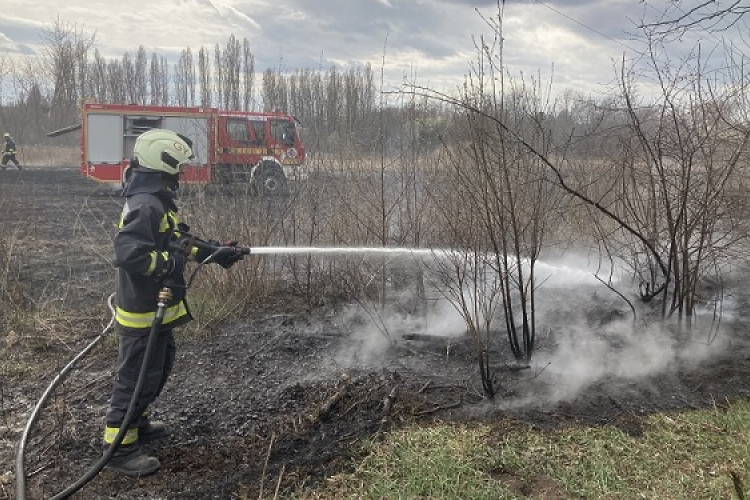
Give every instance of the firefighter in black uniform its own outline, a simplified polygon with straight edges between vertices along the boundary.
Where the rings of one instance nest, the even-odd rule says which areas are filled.
[[[2,154],[2,170],[5,170],[8,163],[13,162],[20,172],[22,168],[16,157],[16,145],[9,133],[3,133],[4,142],[4,146]]]
[[[160,466],[159,459],[144,454],[140,444],[168,435],[167,425],[149,419],[149,407],[162,391],[174,364],[175,346],[172,329],[190,321],[192,317],[185,301],[185,281],[183,275],[185,260],[203,261],[211,255],[211,251],[191,246],[183,252],[170,250],[170,243],[185,240],[181,232],[185,226],[178,226],[176,199],[180,167],[192,157],[192,142],[186,137],[165,129],[152,129],[137,138],[123,195],[126,199],[114,243],[116,273],[116,328],[120,339],[117,371],[113,384],[104,437],[105,452],[118,434],[135,389],[142,363],[149,333],[157,311],[157,294],[167,281],[175,297],[166,309],[160,332],[154,345],[143,388],[137,404],[134,422],[130,425],[121,444],[107,465],[111,469],[130,476],[143,476],[156,472]],[[227,269],[243,257],[239,251],[224,254],[212,260]]]

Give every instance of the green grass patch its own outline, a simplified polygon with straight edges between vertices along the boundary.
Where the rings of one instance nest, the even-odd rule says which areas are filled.
[[[290,498],[411,499],[519,499],[536,498],[579,499],[725,499],[740,498],[729,473],[734,473],[746,484],[750,475],[750,402],[737,402],[725,409],[715,408],[689,412],[657,414],[644,419],[644,433],[639,437],[630,436],[614,426],[561,428],[549,432],[515,427],[512,431],[489,424],[443,424],[431,427],[411,427],[365,443],[366,458],[357,464],[354,472],[333,477],[316,489],[297,492]],[[748,487],[744,485],[745,493],[750,498]]]

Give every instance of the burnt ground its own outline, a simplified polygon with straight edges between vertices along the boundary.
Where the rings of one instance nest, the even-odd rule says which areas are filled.
[[[393,339],[373,357],[367,357],[357,326],[332,305],[308,312],[294,306],[293,297],[273,296],[249,318],[205,334],[180,336],[175,371],[153,414],[172,425],[172,435],[152,448],[164,465],[156,475],[138,479],[121,477],[104,470],[75,497],[80,498],[163,499],[258,498],[260,489],[271,493],[280,477],[281,493],[303,484],[313,484],[334,473],[350,470],[361,440],[408,423],[477,420],[495,425],[500,432],[513,426],[616,425],[633,435],[641,434],[643,417],[657,411],[699,408],[747,398],[750,372],[745,294],[740,286],[732,297],[733,311],[713,340],[700,328],[692,335],[681,334],[658,344],[646,329],[633,358],[600,356],[596,361],[601,373],[591,379],[576,377],[577,386],[566,393],[555,387],[574,369],[557,357],[549,355],[567,331],[550,327],[538,340],[540,364],[521,370],[502,351],[495,354],[499,392],[494,402],[483,401],[470,339],[464,336],[438,337],[428,329]],[[111,273],[107,263],[109,244],[104,235],[110,234],[123,200],[79,176],[75,169],[30,168],[23,173],[0,171],[0,218],[5,236],[15,242],[21,265],[13,269],[23,286],[7,292],[37,312],[25,322],[29,328],[0,331],[0,348],[18,369],[5,372],[0,380],[0,500],[14,498],[16,448],[32,407],[59,370],[101,331],[108,320],[105,304]],[[82,475],[100,454],[100,438],[116,350],[114,339],[106,339],[84,360],[52,398],[32,430],[26,452],[27,498],[51,498]],[[588,328],[601,331],[627,309],[596,294],[589,296]],[[631,370],[643,358],[655,362],[659,344],[668,344],[669,360],[650,370]],[[549,318],[568,316],[570,307],[561,296]],[[579,338],[575,352],[584,357],[601,353]]]

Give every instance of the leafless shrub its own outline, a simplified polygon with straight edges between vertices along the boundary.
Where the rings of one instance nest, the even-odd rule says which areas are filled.
[[[697,303],[701,300],[699,289],[701,283],[727,265],[731,251],[743,238],[734,198],[729,195],[730,187],[742,181],[742,166],[746,160],[750,133],[743,119],[734,112],[744,106],[746,85],[741,81],[730,87],[715,86],[711,77],[700,72],[700,53],[674,67],[660,65],[658,53],[661,46],[651,39],[650,52],[653,73],[657,76],[660,94],[652,104],[643,105],[633,90],[632,73],[622,71],[622,107],[627,113],[628,121],[616,129],[616,139],[610,146],[612,159],[606,160],[609,182],[600,186],[597,202],[628,223],[634,232],[627,233],[604,223],[597,223],[608,249],[631,266],[639,281],[642,299],[649,300],[661,293],[663,314],[691,320]]]

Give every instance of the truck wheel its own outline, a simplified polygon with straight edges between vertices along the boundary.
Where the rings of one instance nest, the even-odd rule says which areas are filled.
[[[288,196],[290,192],[287,179],[279,165],[272,162],[263,162],[256,170],[253,176],[252,185],[252,193],[256,195],[265,197],[280,196]]]

